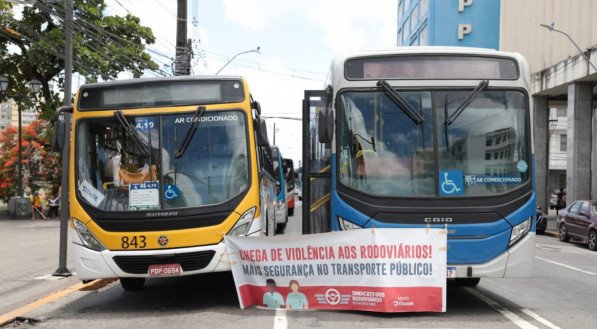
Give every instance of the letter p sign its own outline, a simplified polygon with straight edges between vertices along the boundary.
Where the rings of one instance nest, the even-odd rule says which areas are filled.
[[[463,40],[464,36],[464,35],[469,34],[472,32],[472,25],[468,24],[459,24],[458,27],[458,40]]]
[[[474,0],[459,0],[459,4],[458,8],[459,12],[463,12],[464,11],[464,7],[468,7],[468,6],[472,5],[473,1]]]

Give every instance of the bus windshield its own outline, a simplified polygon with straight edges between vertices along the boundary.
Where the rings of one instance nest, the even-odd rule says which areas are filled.
[[[471,90],[421,90],[396,91],[423,120],[414,121],[389,97],[388,92],[368,91],[344,91],[339,97],[338,175],[340,183],[370,195],[426,197],[474,196],[498,194],[513,190],[529,181],[530,147],[527,118],[526,95],[519,91],[486,89],[468,100]],[[453,115],[465,101],[470,101],[465,111]]]
[[[199,120],[196,132],[191,138],[183,155],[179,157],[175,156],[193,119],[193,113],[184,113],[144,116],[127,115],[123,117],[135,133],[125,130],[126,126],[115,117],[88,119],[82,120],[77,127],[76,154],[78,166],[76,173],[78,198],[87,204],[104,211],[129,211],[197,207],[222,203],[242,193],[249,186],[249,173],[246,119],[242,111],[231,110],[227,111],[207,111]],[[142,152],[139,145],[146,145],[150,152]],[[136,134],[141,142],[133,140]]]

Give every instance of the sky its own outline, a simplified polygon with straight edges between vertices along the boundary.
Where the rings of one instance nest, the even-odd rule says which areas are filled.
[[[193,39],[194,57],[192,61],[192,75],[214,75],[233,55],[260,47],[260,54],[252,52],[240,55],[224,68],[219,75],[240,75],[244,77],[254,98],[261,103],[263,116],[301,117],[304,90],[323,89],[332,59],[336,56],[353,52],[393,48],[396,44],[396,22],[397,0],[377,0],[373,1],[353,0],[188,0],[188,38]],[[108,15],[123,15],[128,12],[140,18],[143,25],[151,27],[158,41],[149,48],[163,55],[153,55],[155,61],[163,67],[170,64],[175,52],[176,26],[176,0],[106,0]],[[301,159],[302,152],[301,120],[267,119],[270,143],[274,140],[274,123],[276,128],[276,144],[281,150],[283,157],[293,159],[296,167]]]

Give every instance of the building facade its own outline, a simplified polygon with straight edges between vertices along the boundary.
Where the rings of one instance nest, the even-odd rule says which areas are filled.
[[[397,25],[397,46],[425,46],[429,45],[444,46],[454,46],[477,47],[499,49],[500,15],[500,1],[494,0],[398,0]]]
[[[534,130],[536,175],[537,179],[538,205],[547,210],[550,192],[561,187],[567,189],[567,202],[583,198],[597,199],[597,112],[597,69],[597,1],[586,0],[398,0],[397,27],[397,46],[425,45],[479,47],[517,52],[523,55],[529,62],[534,100]]]

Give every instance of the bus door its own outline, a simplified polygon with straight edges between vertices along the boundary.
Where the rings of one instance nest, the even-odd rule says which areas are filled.
[[[330,221],[331,207],[330,202],[331,180],[331,149],[334,125],[331,104],[331,93],[325,90],[306,90],[303,102],[303,169],[302,182],[303,204],[302,215],[303,225],[302,234],[327,232],[331,230]]]

